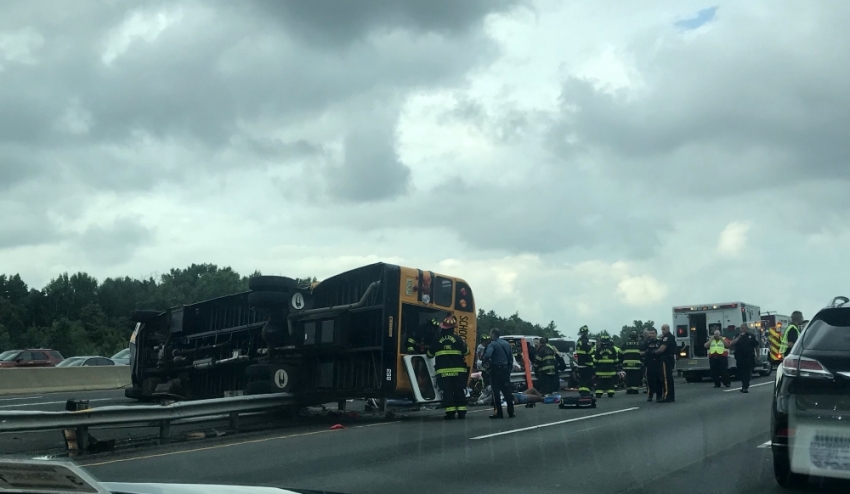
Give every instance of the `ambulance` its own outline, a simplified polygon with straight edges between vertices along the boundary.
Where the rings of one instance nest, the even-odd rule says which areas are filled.
[[[739,326],[746,324],[759,340],[763,340],[763,327],[759,306],[740,302],[727,302],[673,307],[673,329],[678,347],[678,357],[677,368],[688,382],[698,382],[710,376],[708,351],[704,346],[716,329],[720,330],[723,337],[731,340],[737,336]],[[762,359],[756,365],[756,370],[760,376],[768,376],[771,371],[770,363]],[[729,352],[729,371],[732,375],[738,370],[732,351]]]

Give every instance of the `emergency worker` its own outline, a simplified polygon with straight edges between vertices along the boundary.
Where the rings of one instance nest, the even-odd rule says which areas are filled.
[[[675,390],[673,378],[673,373],[675,365],[675,359],[677,347],[674,335],[671,333],[669,325],[665,324],[662,327],[662,334],[659,340],[659,348],[655,351],[655,355],[659,357],[661,369],[660,376],[662,384],[662,399],[657,401],[657,403],[670,403],[675,402]]]
[[[794,311],[791,316],[791,323],[783,332],[780,345],[780,352],[785,358],[789,355],[793,347],[799,336],[800,332],[799,328],[804,322],[802,313],[799,311]]]
[[[600,335],[599,347],[595,355],[594,365],[597,382],[596,396],[600,398],[605,391],[609,397],[613,398],[616,390],[616,366],[618,362],[617,354],[617,350],[607,332]]]
[[[660,356],[656,352],[660,346],[655,328],[649,330],[648,338],[644,345],[644,363],[647,370],[646,374],[648,401],[652,403],[653,399],[661,400],[663,395],[662,389]]]
[[[622,352],[621,363],[623,369],[626,375],[626,384],[627,394],[639,394],[639,390],[643,376],[642,372],[641,351],[641,345],[638,339],[638,335],[637,331],[631,331],[628,339],[623,346]]]
[[[547,395],[557,391],[557,386],[553,386],[553,381],[558,379],[555,360],[556,356],[554,348],[548,344],[548,339],[542,336],[538,341],[538,345],[536,355],[533,363],[535,375],[537,376],[539,385],[538,386],[539,390],[542,394]]]
[[[711,377],[714,382],[714,388],[721,388],[721,383],[729,388],[731,384],[728,372],[728,360],[730,341],[726,338],[722,336],[720,330],[715,330],[712,337],[704,346],[709,352],[709,360]]]
[[[423,354],[427,353],[428,348],[435,335],[439,329],[439,322],[433,319],[432,318],[424,327],[420,326],[414,332],[407,340],[406,347],[406,354]]]
[[[429,348],[427,353],[428,357],[435,358],[435,368],[438,384],[443,394],[443,402],[445,409],[445,420],[454,419],[456,414],[458,419],[466,419],[467,410],[465,390],[466,386],[467,368],[463,357],[469,354],[469,350],[463,339],[454,333],[457,326],[457,319],[450,314],[440,325],[440,332]]]
[[[592,392],[591,388],[594,369],[595,350],[594,346],[589,340],[589,328],[585,325],[580,328],[579,333],[579,338],[576,344],[576,367],[575,371],[577,375],[578,387],[580,395],[587,396]]]

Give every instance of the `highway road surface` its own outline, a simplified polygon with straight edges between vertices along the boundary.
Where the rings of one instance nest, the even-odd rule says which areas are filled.
[[[271,431],[90,458],[80,462],[99,479],[109,481],[216,483],[285,486],[349,493],[397,493],[472,492],[501,493],[534,492],[606,493],[630,491],[652,493],[752,493],[783,492],[773,481],[770,449],[763,447],[768,439],[772,378],[755,380],[749,394],[740,393],[735,382],[732,388],[714,389],[710,383],[678,384],[676,404],[647,403],[644,396],[619,394],[614,398],[601,398],[598,409],[562,410],[553,405],[539,405],[534,409],[518,408],[516,419],[490,420],[486,409],[475,410],[466,421],[442,421],[439,415],[394,422],[353,422],[344,430],[331,431],[326,424],[285,431]],[[812,483],[812,490],[850,491],[845,483]]]

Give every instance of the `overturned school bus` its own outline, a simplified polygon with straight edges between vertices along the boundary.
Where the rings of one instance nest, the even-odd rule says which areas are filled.
[[[351,270],[310,286],[299,286],[291,277],[261,276],[249,279],[249,291],[161,311],[135,311],[137,324],[130,341],[132,384],[125,396],[142,400],[164,395],[184,399],[201,399],[243,394],[294,393],[304,405],[354,398],[413,398],[421,402],[439,401],[439,390],[434,388],[433,363],[423,355],[408,355],[407,341],[412,338],[427,345],[436,335],[430,322],[453,314],[458,320],[458,333],[473,351],[476,343],[476,308],[470,286],[461,279],[421,270],[380,263]],[[471,367],[474,352],[470,352],[466,365]]]

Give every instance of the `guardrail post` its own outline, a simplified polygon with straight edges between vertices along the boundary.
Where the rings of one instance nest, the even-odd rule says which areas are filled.
[[[165,420],[160,422],[160,430],[159,434],[160,442],[167,442],[170,434],[170,421]]]
[[[239,413],[237,412],[231,412],[229,415],[229,426],[232,431],[238,431],[239,427]]]
[[[77,442],[78,450],[84,451],[89,447],[88,426],[81,426],[76,428],[76,438]]]
[[[339,401],[338,402],[338,411],[341,412],[345,412],[346,410],[346,405],[347,401],[345,400],[341,400]]]

